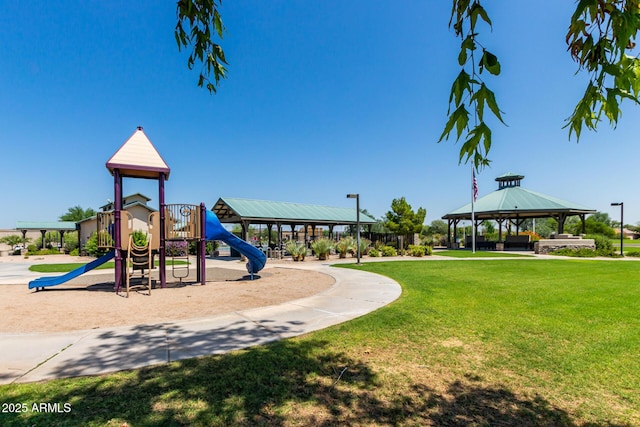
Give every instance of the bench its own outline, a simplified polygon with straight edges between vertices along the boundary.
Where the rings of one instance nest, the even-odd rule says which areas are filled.
[[[533,250],[533,242],[531,242],[529,235],[510,235],[506,237],[504,243],[504,249],[507,250],[514,249],[529,250]]]
[[[475,243],[476,249],[483,250],[496,250],[496,242],[490,241],[485,240],[485,236],[476,236],[476,239]],[[465,248],[472,248],[472,236],[466,236],[465,241]]]

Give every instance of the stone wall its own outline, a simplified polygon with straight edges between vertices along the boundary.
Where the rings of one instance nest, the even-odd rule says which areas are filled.
[[[594,239],[582,239],[571,238],[567,239],[542,239],[534,244],[534,250],[536,254],[547,254],[550,252],[560,249],[568,248],[573,249],[580,249],[585,248],[595,250],[596,248]]]

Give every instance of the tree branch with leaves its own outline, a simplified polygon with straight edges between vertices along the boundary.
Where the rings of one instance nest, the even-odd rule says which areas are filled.
[[[566,40],[571,57],[579,64],[577,73],[586,72],[589,76],[589,82],[583,96],[579,101],[564,127],[569,129],[569,140],[574,133],[578,141],[583,127],[595,131],[600,121],[606,117],[614,129],[622,113],[620,105],[624,98],[640,104],[640,61],[637,54],[631,54],[636,48],[635,40],[640,26],[640,0],[579,0],[571,18]],[[488,89],[481,76],[484,70],[497,77],[501,72],[499,59],[480,44],[477,24],[482,21],[493,29],[491,19],[479,0],[454,0],[449,25],[462,41],[458,61],[462,69],[453,83],[449,100],[448,120],[438,142],[448,138],[455,128],[456,141],[465,140],[460,150],[459,163],[472,161],[476,169],[489,165],[488,154],[492,145],[491,130],[485,120],[485,105],[504,124],[494,93]],[[475,121],[471,124],[469,109],[473,112]],[[482,53],[477,60],[476,53],[480,48]]]
[[[493,23],[479,1],[461,0],[454,0],[449,25],[461,40],[461,45],[458,60],[461,70],[452,86],[449,99],[448,120],[438,142],[448,139],[455,127],[456,141],[465,140],[460,150],[459,162],[465,162],[472,161],[475,168],[479,169],[489,164],[488,153],[492,143],[491,130],[485,119],[485,106],[501,123],[505,124],[494,93],[482,78],[483,71],[495,76],[500,75],[501,69],[497,56],[485,48],[480,42],[477,30],[478,22],[482,21],[491,27]]]
[[[188,68],[192,71],[197,61],[202,64],[198,81],[198,87],[205,87],[211,93],[216,93],[221,79],[226,77],[227,71],[225,65],[228,65],[222,47],[213,40],[214,34],[222,39],[226,30],[223,24],[221,16],[218,10],[221,4],[221,0],[178,0],[177,5],[177,16],[178,20],[175,30],[175,37],[179,51],[191,47],[191,51],[187,61]]]
[[[580,0],[571,19],[566,41],[571,56],[578,64],[578,72],[585,72],[589,74],[589,82],[583,96],[577,104],[565,127],[569,129],[569,138],[574,132],[578,141],[583,127],[594,131],[604,115],[614,129],[621,115],[620,103],[626,98],[638,105],[640,90],[640,61],[636,55],[631,55],[636,46],[635,40],[640,26],[640,5],[638,0]]]
[[[626,99],[640,104],[640,66],[635,41],[640,25],[640,0],[579,0],[571,17],[566,39],[570,55],[578,64],[577,73],[583,72],[589,74],[589,84],[563,128],[569,128],[569,139],[574,135],[578,141],[583,127],[593,131],[605,117],[615,129],[622,112],[619,104]],[[457,59],[461,70],[453,82],[449,98],[448,118],[438,142],[449,139],[453,132],[457,141],[463,140],[459,156],[459,163],[472,161],[475,168],[480,169],[490,163],[488,156],[492,143],[492,133],[487,110],[501,123],[505,124],[494,93],[483,77],[487,75],[500,76],[501,66],[497,56],[481,43],[479,29],[485,24],[493,31],[493,23],[480,0],[453,0],[449,26],[461,40],[460,49]],[[206,88],[214,94],[221,80],[226,77],[228,65],[222,48],[213,38],[223,39],[225,30],[219,10],[222,0],[178,0],[175,36],[179,50],[192,48],[186,64],[191,71],[197,63],[202,64],[197,85]]]

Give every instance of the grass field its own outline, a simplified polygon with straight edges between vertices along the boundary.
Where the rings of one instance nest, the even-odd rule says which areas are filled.
[[[475,253],[468,249],[464,250],[452,250],[436,251],[432,254],[435,256],[444,256],[456,258],[503,258],[526,257],[530,257],[533,256],[526,253],[519,254],[517,253],[512,253],[497,251],[476,251]]]
[[[68,272],[73,270],[86,264],[84,263],[55,263],[51,264],[34,264],[29,267],[29,270],[34,272],[47,273]],[[115,262],[111,261],[103,264],[94,269],[115,269]],[[165,263],[169,266],[174,265],[186,264],[189,262],[180,260],[174,260],[168,259]],[[154,265],[158,266],[160,261],[155,260]]]
[[[69,403],[70,413],[27,412],[19,414],[0,413],[0,425],[109,425],[113,426],[164,425],[296,425],[605,426],[640,425],[640,291],[637,262],[582,260],[469,260],[368,263],[358,268],[390,276],[403,285],[401,299],[371,314],[319,332],[229,354],[103,376],[0,387],[0,404],[51,402]]]

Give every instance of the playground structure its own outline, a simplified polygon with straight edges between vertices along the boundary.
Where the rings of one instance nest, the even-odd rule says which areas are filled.
[[[99,247],[108,250],[107,254],[88,264],[61,276],[39,278],[29,283],[29,288],[39,289],[60,284],[72,279],[112,259],[115,259],[115,289],[118,294],[124,285],[128,296],[132,271],[140,270],[143,278],[146,274],[148,291],[151,292],[151,272],[155,266],[154,258],[157,254],[159,259],[158,272],[160,287],[165,288],[167,281],[167,246],[181,241],[186,252],[190,242],[196,242],[196,281],[204,285],[206,281],[206,240],[220,240],[228,244],[247,258],[247,270],[251,278],[265,266],[266,258],[262,252],[248,243],[238,238],[223,228],[215,214],[206,210],[204,203],[199,205],[187,204],[165,204],[164,182],[169,178],[170,170],[140,126],[134,133],[107,162],[106,166],[114,178],[114,208],[112,212],[102,212],[97,215],[97,238]],[[122,208],[124,178],[154,179],[158,181],[159,211],[151,213],[148,218],[148,234],[145,244],[133,243],[133,216]],[[171,263],[173,277],[181,280],[189,275],[189,258],[185,253],[182,264]],[[172,262],[178,257],[172,256]]]
[[[116,280],[116,291],[119,292],[122,285],[126,283],[127,295],[129,294],[132,273],[139,270],[143,279],[146,277],[150,294],[151,271],[155,269],[155,259],[158,255],[160,259],[159,279],[163,288],[166,284],[166,254],[167,246],[176,243],[182,243],[179,251],[171,250],[171,272],[173,277],[180,280],[189,276],[190,270],[188,247],[190,243],[195,242],[197,250],[196,257],[196,280],[204,284],[206,280],[204,272],[206,244],[202,218],[205,210],[204,204],[199,205],[185,204],[164,204],[160,211],[149,214],[147,224],[147,235],[144,243],[136,243],[133,238],[133,217],[127,210],[121,210],[118,222],[116,211],[97,213],[97,234],[98,248],[116,251],[116,277],[119,268],[124,279]],[[118,267],[118,251],[121,255],[122,265]]]

